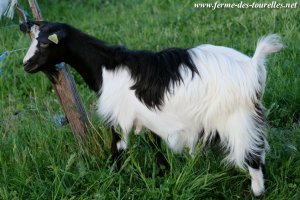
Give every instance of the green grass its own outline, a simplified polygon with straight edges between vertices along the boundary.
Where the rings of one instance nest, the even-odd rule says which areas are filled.
[[[130,148],[124,157],[124,164],[120,172],[113,172],[109,149],[111,136],[109,131],[95,114],[96,95],[90,91],[79,76],[73,71],[82,100],[96,129],[90,135],[90,144],[86,147],[77,148],[69,127],[61,127],[53,123],[53,116],[62,112],[49,82],[42,73],[32,75],[26,74],[21,65],[25,51],[10,54],[0,66],[3,71],[0,80],[0,198],[5,200],[18,199],[195,199],[253,199],[250,189],[250,178],[247,173],[220,163],[223,156],[217,148],[204,152],[199,151],[194,159],[185,154],[175,155],[165,147],[163,151],[171,165],[171,170],[163,177],[157,176],[158,166],[154,164],[154,150],[149,146],[152,138],[145,134],[130,137]],[[130,0],[126,1],[64,0],[39,1],[44,16],[47,20],[67,22],[110,43],[124,45],[129,48],[159,50],[170,46],[191,47],[199,44],[208,43],[232,47],[251,56],[254,51],[257,39],[269,33],[280,33],[286,47],[282,52],[272,55],[269,60],[267,85],[264,99],[269,125],[268,132],[271,149],[266,158],[267,182],[266,180],[267,194],[261,199],[300,199],[300,41],[300,8],[292,10],[284,9],[221,9],[213,11],[208,9],[194,9],[194,1]],[[3,18],[0,22],[0,52],[29,46],[29,39],[19,31],[17,26],[9,27],[6,26],[19,23],[17,17],[12,21]],[[21,0],[20,4],[29,10],[26,0]]]

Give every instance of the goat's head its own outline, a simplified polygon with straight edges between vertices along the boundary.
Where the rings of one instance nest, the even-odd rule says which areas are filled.
[[[24,70],[29,73],[35,73],[39,71],[49,72],[54,70],[54,65],[59,63],[63,61],[63,58],[66,53],[65,46],[65,42],[67,31],[64,24],[58,23],[53,23],[42,21],[30,21],[20,25],[20,27],[23,32],[29,32],[33,35],[31,44],[23,60]]]

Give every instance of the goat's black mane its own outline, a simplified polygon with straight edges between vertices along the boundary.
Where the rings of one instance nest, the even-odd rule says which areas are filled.
[[[69,51],[79,51],[84,55],[80,58],[74,55],[70,59],[74,64],[91,65],[93,66],[83,66],[77,67],[73,66],[83,77],[89,86],[94,90],[98,92],[102,84],[102,66],[109,70],[115,70],[124,67],[128,68],[135,83],[130,88],[135,91],[136,96],[146,105],[151,108],[159,108],[163,103],[165,92],[171,92],[172,86],[178,84],[183,81],[180,72],[180,67],[182,66],[188,68],[193,74],[198,72],[192,60],[191,59],[187,49],[175,48],[166,49],[158,52],[143,50],[129,50],[120,46],[110,46],[103,42],[95,38],[85,34],[72,27],[69,26],[71,41],[78,41],[77,46],[76,44],[72,44]],[[85,63],[78,60],[84,58],[86,61]]]

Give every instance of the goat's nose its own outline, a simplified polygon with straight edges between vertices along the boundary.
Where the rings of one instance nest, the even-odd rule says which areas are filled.
[[[26,67],[29,63],[29,61],[25,61],[24,63],[23,61],[23,66]]]

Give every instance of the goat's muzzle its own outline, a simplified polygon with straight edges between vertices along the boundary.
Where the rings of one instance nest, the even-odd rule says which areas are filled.
[[[31,65],[29,61],[28,61],[24,63],[23,64],[24,68],[27,73],[35,73],[39,71],[38,69],[38,65],[37,64],[35,65]]]

